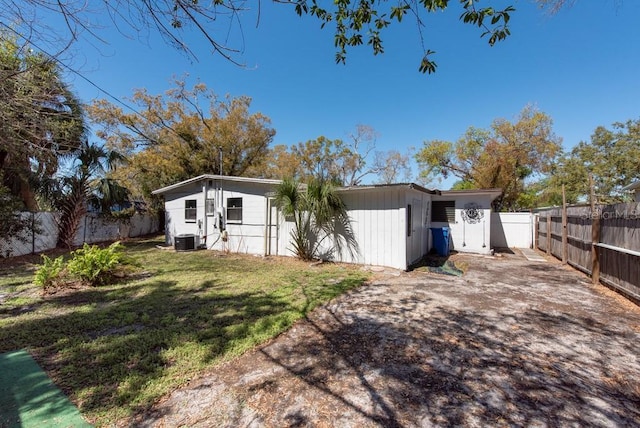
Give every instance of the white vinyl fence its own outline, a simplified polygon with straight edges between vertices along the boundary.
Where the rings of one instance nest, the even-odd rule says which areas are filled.
[[[491,214],[491,244],[492,248],[533,248],[534,223],[534,215],[526,212],[522,213],[499,212]]]
[[[159,222],[157,216],[136,213],[130,220],[118,220],[110,219],[94,214],[87,214],[82,220],[74,240],[74,245],[79,246],[85,243],[93,243],[117,240],[154,233],[160,231]],[[38,253],[55,248],[58,237],[58,227],[59,213],[53,212],[39,212],[33,213],[25,212],[21,214],[25,219],[30,220],[32,225],[30,230],[24,232],[22,236],[7,240],[0,240],[0,257],[10,257]]]

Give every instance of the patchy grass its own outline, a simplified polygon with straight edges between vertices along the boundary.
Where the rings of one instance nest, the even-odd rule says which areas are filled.
[[[49,296],[42,296],[39,289],[32,284],[35,258],[0,264],[0,353],[26,348],[58,385],[74,402],[89,421],[100,426],[109,425],[144,410],[165,394],[214,367],[220,362],[234,357],[282,332],[318,305],[364,282],[368,275],[354,266],[327,264],[312,267],[294,259],[221,254],[208,251],[178,253],[155,248],[162,240],[158,238],[127,243],[127,253],[140,261],[145,273],[118,284],[92,288],[75,289]]]
[[[429,254],[424,256],[422,259],[410,267],[410,270],[421,272],[428,272],[456,276],[462,276],[468,269],[468,263],[460,259],[456,253],[445,257],[433,254]]]

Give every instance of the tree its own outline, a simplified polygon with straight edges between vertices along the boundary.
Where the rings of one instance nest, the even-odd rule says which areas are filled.
[[[263,171],[257,175],[259,177],[273,179],[282,179],[283,177],[287,177],[295,179],[301,179],[303,174],[301,163],[299,157],[295,154],[292,151],[288,145],[280,144],[272,147],[265,156]]]
[[[561,140],[553,133],[551,117],[528,105],[521,112],[515,123],[502,119],[495,119],[489,131],[472,127],[455,143],[437,140],[425,142],[423,148],[417,153],[416,158],[421,169],[420,173],[423,178],[430,180],[440,175],[446,178],[450,173],[463,181],[467,187],[471,185],[475,188],[502,188],[502,194],[494,203],[494,207],[499,210],[513,210],[525,208],[519,201],[519,197],[523,194],[527,180],[539,179],[551,173],[554,162],[561,151]]]
[[[366,176],[375,172],[373,168],[367,168],[367,159],[371,153],[375,150],[378,133],[371,126],[359,124],[356,128],[355,132],[349,134],[349,143],[344,145],[336,161],[339,179],[344,186],[358,186]]]
[[[595,129],[590,142],[580,142],[571,151],[559,159],[546,189],[546,193],[554,195],[557,202],[563,184],[565,185],[568,202],[574,202],[581,200],[586,200],[590,192],[589,183],[589,175],[593,176],[595,191],[600,203],[610,203],[623,201],[627,197],[621,189],[634,181],[640,179],[640,119],[622,123],[618,122],[613,124],[611,129],[600,126]]]
[[[217,0],[209,2],[194,0],[126,0],[115,2],[87,2],[83,0],[70,0],[54,2],[47,0],[18,1],[14,0],[0,0],[0,17],[2,21],[15,24],[14,31],[34,45],[43,47],[52,55],[67,48],[82,36],[89,35],[102,42],[99,25],[91,23],[102,17],[110,18],[114,27],[123,32],[132,31],[136,33],[153,31],[158,33],[170,44],[194,57],[194,53],[186,43],[185,30],[192,29],[206,41],[214,52],[235,63],[239,63],[237,57],[241,50],[228,43],[230,33],[235,29],[242,31],[243,17],[248,16],[247,3],[243,0]],[[509,24],[510,18],[515,9],[501,2],[487,1],[486,7],[477,7],[478,2],[467,0],[452,2],[445,0],[401,0],[397,1],[373,0],[338,0],[325,4],[315,0],[273,0],[293,9],[300,16],[311,16],[319,21],[322,28],[334,24],[333,40],[337,50],[335,59],[339,64],[346,61],[347,49],[365,44],[369,45],[374,55],[384,53],[383,31],[392,25],[410,20],[418,28],[423,54],[419,67],[420,72],[433,73],[437,66],[432,59],[434,52],[426,47],[423,34],[427,14],[435,14],[454,7],[451,3],[457,3],[461,23],[477,27],[491,46],[510,35]],[[536,0],[542,6],[556,11],[566,0]],[[46,23],[56,19],[66,24],[66,29],[49,27]],[[260,21],[259,7],[255,19]]]
[[[72,156],[79,148],[86,133],[84,114],[79,101],[61,77],[60,69],[43,55],[31,52],[27,46],[19,46],[16,41],[0,30],[0,172],[4,173],[3,183],[13,195],[18,196],[27,210],[34,211],[38,209],[35,192],[31,183],[52,176],[58,168],[59,161],[63,158]]]
[[[346,239],[346,245],[352,247],[354,243],[346,208],[343,202],[330,182],[320,179],[313,179],[305,186],[296,180],[287,178],[276,188],[276,202],[285,216],[294,220],[294,226],[291,235],[294,254],[303,260],[311,260],[317,257],[322,244],[328,238],[336,238],[340,235]],[[335,239],[334,243],[339,246],[342,239]]]
[[[295,158],[299,160],[300,169],[296,175],[300,180],[304,182],[317,179],[327,182],[331,182],[337,185],[343,185],[342,177],[340,176],[339,165],[339,158],[346,154],[346,149],[342,140],[338,139],[333,140],[321,136],[315,139],[300,143],[291,147],[291,152]]]
[[[270,119],[260,113],[250,113],[251,98],[245,97],[220,99],[203,84],[196,84],[190,91],[182,81],[174,81],[176,87],[169,90],[163,95],[150,95],[144,90],[137,90],[131,100],[138,106],[139,113],[125,113],[118,107],[104,100],[95,101],[88,109],[90,117],[99,127],[97,135],[103,139],[108,147],[126,155],[130,161],[120,169],[115,176],[138,197],[149,198],[152,190],[202,174],[221,173],[232,176],[259,175],[264,169],[265,156],[276,131],[270,127]]]
[[[366,176],[377,171],[373,168],[367,168],[367,159],[375,148],[376,132],[372,127],[365,125],[357,125],[355,132],[348,135],[348,142],[338,139],[332,140],[323,136],[289,147],[283,145],[275,146],[267,156],[262,175],[269,178],[293,177],[304,182],[316,177],[340,186],[358,186]]]
[[[105,173],[124,160],[121,154],[98,145],[84,142],[69,174],[60,178],[55,181],[58,185],[55,191],[49,193],[54,196],[54,206],[59,210],[61,215],[58,225],[58,246],[71,248],[82,218],[86,215],[88,206],[91,202],[100,207],[111,207],[112,204],[125,202],[128,196],[122,187],[105,179]]]
[[[12,195],[8,188],[4,186],[0,179],[0,241],[11,239],[19,239],[23,236],[22,232],[32,228],[33,224],[31,218],[24,217],[20,211],[22,207],[22,201]],[[0,254],[0,258],[5,256],[5,254]]]
[[[378,183],[383,184],[390,184],[402,181],[406,182],[411,181],[412,177],[410,162],[410,158],[414,149],[410,147],[407,152],[408,153],[403,154],[396,150],[392,150],[385,152],[376,152],[373,164],[372,170],[378,177]]]

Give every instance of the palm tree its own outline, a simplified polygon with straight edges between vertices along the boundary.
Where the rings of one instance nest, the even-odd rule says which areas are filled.
[[[0,172],[3,172],[3,184],[15,196],[20,198],[25,208],[30,211],[38,211],[37,196],[32,183],[41,181],[54,175],[61,159],[70,158],[78,151],[87,133],[84,113],[80,102],[68,84],[64,82],[61,69],[55,62],[41,54],[32,52],[19,44],[7,31],[0,31]]]
[[[67,247],[72,247],[75,235],[79,227],[81,219],[86,215],[88,203],[96,200],[99,207],[109,207],[116,203],[121,203],[125,201],[128,195],[124,189],[104,176],[107,170],[113,169],[119,163],[124,161],[123,156],[115,151],[108,150],[103,147],[85,141],[82,146],[73,166],[71,174],[61,179],[61,187],[55,204],[61,213],[59,224],[58,246]],[[95,190],[99,190],[98,195]]]
[[[286,179],[276,188],[276,201],[285,216],[293,219],[295,227],[291,234],[293,250],[296,255],[303,260],[311,260],[317,257],[322,243],[328,238],[338,235],[345,237],[348,245],[353,248],[354,242],[345,205],[330,182],[316,178],[311,180],[309,184],[305,186],[293,179]],[[342,239],[334,239],[333,246],[340,246]]]

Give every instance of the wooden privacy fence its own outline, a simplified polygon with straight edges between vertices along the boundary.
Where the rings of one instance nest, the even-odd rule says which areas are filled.
[[[592,276],[594,283],[601,282],[640,303],[640,202],[623,204],[607,205],[596,205],[593,209],[589,206],[573,206],[564,208],[552,208],[538,212],[536,224],[536,244],[537,248]]]

